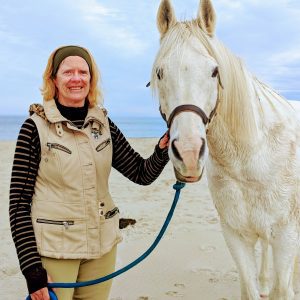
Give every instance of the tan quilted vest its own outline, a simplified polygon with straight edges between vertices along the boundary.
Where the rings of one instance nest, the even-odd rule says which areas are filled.
[[[108,182],[112,161],[112,146],[108,120],[105,111],[99,107],[89,108],[83,129],[78,129],[62,116],[56,106],[55,101],[44,101],[44,111],[48,122],[43,118],[39,112],[31,116],[37,127],[41,145],[41,158],[36,181],[32,204],[32,220],[39,253],[43,256],[56,258],[75,259],[87,259],[98,258],[109,251],[117,243],[122,240],[119,228],[119,213],[112,200],[109,191]]]

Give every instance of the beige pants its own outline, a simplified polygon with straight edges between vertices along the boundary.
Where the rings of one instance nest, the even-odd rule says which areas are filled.
[[[116,246],[108,253],[98,259],[87,260],[73,259],[55,259],[46,257],[42,257],[42,262],[44,267],[54,282],[79,282],[96,279],[112,273],[115,269],[116,255]],[[72,289],[58,288],[55,292],[59,300],[107,300],[111,289],[112,280],[109,280],[96,285]]]

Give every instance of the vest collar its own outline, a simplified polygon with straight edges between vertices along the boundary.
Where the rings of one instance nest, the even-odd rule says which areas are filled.
[[[66,122],[70,122],[65,118],[63,117],[57,107],[54,99],[53,99],[46,101],[44,99],[43,104],[45,113],[47,118],[50,123]]]
[[[50,99],[52,100],[44,101],[43,104],[45,113],[47,118],[50,123],[55,123],[66,122],[70,124],[72,123],[69,120],[62,116],[60,112],[57,107],[54,99]],[[93,122],[97,122],[101,125],[103,124],[103,120],[100,119],[99,110],[103,111],[102,112],[105,117],[107,113],[104,108],[100,109],[96,106],[95,106],[91,108],[88,108],[88,112],[84,123],[84,127],[87,123]]]

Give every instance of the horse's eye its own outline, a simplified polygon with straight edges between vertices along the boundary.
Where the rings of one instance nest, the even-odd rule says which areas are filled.
[[[159,68],[157,68],[156,71],[157,76],[160,81],[163,77],[163,69]]]
[[[213,72],[212,74],[212,78],[213,76],[214,78],[218,76],[219,72],[218,67],[216,67]]]

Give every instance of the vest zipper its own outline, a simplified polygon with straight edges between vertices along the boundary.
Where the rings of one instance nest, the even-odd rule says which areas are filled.
[[[109,137],[108,139],[107,139],[101,143],[96,147],[96,151],[99,152],[105,148],[105,147],[109,145],[111,141]]]
[[[73,152],[66,147],[62,145],[55,143],[47,143],[47,145],[49,149],[49,152],[52,148],[55,149],[60,150],[65,152],[69,154],[70,154]]]
[[[71,220],[65,221],[60,221],[44,219],[37,219],[36,222],[39,223],[49,224],[56,225],[62,225],[66,228],[64,229],[68,229],[70,225],[74,225],[74,221],[69,221]]]

